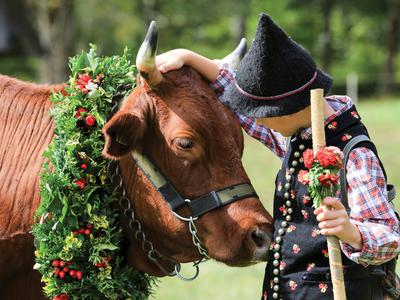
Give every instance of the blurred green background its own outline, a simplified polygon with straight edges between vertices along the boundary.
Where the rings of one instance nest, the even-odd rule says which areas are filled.
[[[0,73],[36,82],[61,82],[68,77],[67,57],[87,49],[89,43],[95,43],[103,55],[120,54],[126,44],[132,49],[133,58],[141,43],[150,20],[157,20],[159,27],[159,53],[178,47],[189,48],[211,58],[221,58],[231,51],[242,36],[252,40],[260,12],[266,12],[298,42],[310,51],[320,67],[331,74],[335,81],[332,93],[341,94],[348,93],[358,99],[359,111],[377,145],[388,174],[389,180],[400,189],[400,161],[398,151],[400,147],[400,60],[398,53],[400,44],[400,0],[367,1],[363,0],[282,0],[276,1],[244,0],[109,0],[105,1],[95,0],[0,0]],[[161,279],[152,299],[164,300],[169,299],[258,299],[260,295],[264,264],[244,268],[230,268],[214,262],[208,262],[201,266],[200,278],[190,284],[174,278]],[[254,185],[267,209],[271,211],[274,177],[280,163],[267,149],[255,140],[246,137],[244,164]],[[188,276],[192,270],[188,267]]]
[[[332,74],[335,80],[334,93],[342,93],[346,92],[346,82],[352,74],[357,76],[359,93],[366,96],[377,95],[391,95],[395,92],[399,92],[400,72],[400,62],[398,54],[400,41],[400,0],[365,1],[361,0],[286,0],[272,1],[250,0],[109,0],[105,1],[95,0],[0,0],[0,73],[13,75],[20,78],[43,82],[59,82],[67,78],[67,57],[88,48],[90,42],[97,44],[101,52],[106,55],[121,53],[126,44],[136,53],[141,43],[150,20],[157,20],[159,27],[159,52],[181,47],[192,49],[211,58],[223,57],[232,50],[243,35],[250,41],[252,40],[260,12],[266,12],[297,41],[310,51],[322,69]]]

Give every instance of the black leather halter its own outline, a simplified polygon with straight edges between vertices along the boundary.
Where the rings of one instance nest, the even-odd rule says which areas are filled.
[[[190,210],[192,214],[188,217],[196,218],[210,211],[239,200],[250,197],[258,197],[252,185],[248,183],[242,183],[234,185],[218,190],[213,191],[194,199],[186,199],[179,194],[174,187],[165,177],[157,167],[145,156],[137,152],[131,152],[131,154],[138,166],[170,206],[171,210],[176,213],[178,210],[186,205]]]

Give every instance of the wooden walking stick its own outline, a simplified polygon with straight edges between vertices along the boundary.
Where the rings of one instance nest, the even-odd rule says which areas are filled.
[[[324,106],[323,89],[315,89],[311,91],[311,121],[314,157],[318,150],[323,150],[326,145],[324,125]],[[335,236],[327,236],[327,242],[332,283],[333,285],[333,294],[335,300],[345,300],[346,298],[342,265],[341,250],[338,238]],[[328,210],[332,207],[324,207],[324,210]]]

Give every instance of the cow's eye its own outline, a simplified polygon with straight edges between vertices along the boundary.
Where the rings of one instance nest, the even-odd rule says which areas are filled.
[[[186,138],[175,138],[174,140],[174,144],[179,148],[183,150],[188,150],[192,149],[194,145],[194,141],[192,139]]]

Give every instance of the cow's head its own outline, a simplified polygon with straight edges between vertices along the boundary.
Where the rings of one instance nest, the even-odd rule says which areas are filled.
[[[157,39],[155,26],[151,25],[145,40],[138,54],[137,66],[141,76],[139,85],[124,101],[120,109],[103,128],[106,142],[103,152],[105,156],[120,160],[120,167],[125,187],[130,198],[137,218],[141,221],[147,239],[151,241],[159,252],[180,262],[190,262],[200,258],[198,250],[194,245],[186,222],[180,221],[172,212],[169,206],[144,175],[137,169],[130,154],[131,150],[142,152],[151,159],[184,198],[193,199],[212,191],[249,181],[241,161],[243,150],[243,134],[235,115],[223,105],[218,100],[206,81],[196,72],[188,67],[162,75],[155,66],[155,56]],[[257,197],[248,197],[202,215],[196,222],[199,237],[211,257],[232,266],[244,266],[267,258],[272,231],[271,218]],[[140,244],[129,231],[125,217],[121,217],[126,233],[130,238],[130,248],[127,255],[129,263],[138,269],[154,275],[165,275],[150,261],[142,250]],[[188,214],[187,208],[183,208],[178,212],[184,216]],[[164,267],[170,270],[172,266],[165,262]]]

